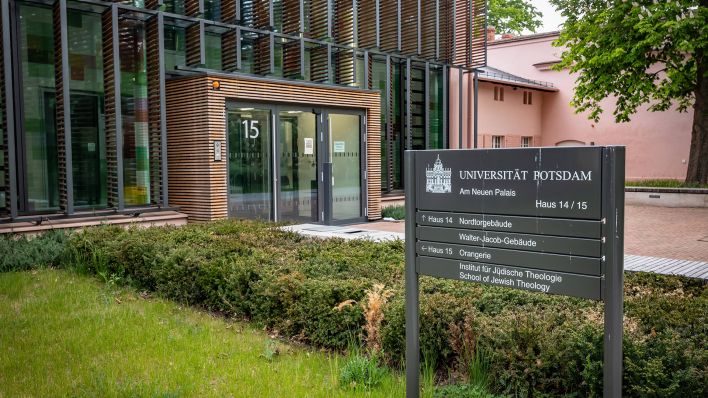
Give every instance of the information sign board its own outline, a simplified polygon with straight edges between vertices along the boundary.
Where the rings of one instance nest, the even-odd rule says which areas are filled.
[[[418,276],[423,275],[605,301],[605,397],[621,396],[623,247],[624,169],[624,147],[574,147],[465,150],[407,151],[405,160],[406,216],[406,285],[407,397],[419,397]]]

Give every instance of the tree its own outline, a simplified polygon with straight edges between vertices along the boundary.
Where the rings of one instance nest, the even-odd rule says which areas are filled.
[[[534,32],[541,26],[541,22],[542,14],[531,4],[526,0],[489,0],[488,25],[494,27],[497,33],[506,33],[521,34],[522,31],[527,30]]]
[[[602,110],[600,102],[607,97],[616,99],[613,115],[616,122],[627,122],[640,106],[647,105],[650,111],[665,111],[674,107],[683,113],[692,106],[694,111],[691,143],[686,182],[708,184],[708,67],[705,56],[708,45],[708,0],[550,0],[566,19],[559,39],[553,44],[565,48],[557,69],[567,68],[578,75],[572,104],[578,112],[589,111],[589,118],[598,121]]]

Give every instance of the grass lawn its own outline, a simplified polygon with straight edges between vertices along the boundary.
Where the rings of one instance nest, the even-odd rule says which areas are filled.
[[[125,289],[68,271],[41,270],[0,274],[0,397],[47,396],[138,396],[161,397],[206,396],[263,397],[404,396],[404,381],[399,375],[387,374],[380,385],[370,390],[356,390],[338,386],[338,379],[345,357],[295,347],[269,338],[266,333],[242,322],[234,322],[165,300],[143,297],[133,290]]]

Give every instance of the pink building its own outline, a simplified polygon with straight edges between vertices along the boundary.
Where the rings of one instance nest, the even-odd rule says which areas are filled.
[[[612,99],[605,100],[603,116],[598,124],[588,119],[586,114],[576,114],[570,103],[573,95],[575,77],[566,71],[555,71],[550,68],[557,63],[562,49],[552,46],[552,42],[558,37],[558,32],[495,40],[490,34],[488,46],[488,66],[479,73],[478,106],[478,147],[552,146],[571,145],[625,145],[627,149],[627,167],[626,174],[628,179],[645,179],[664,178],[681,179],[685,177],[690,145],[692,111],[683,114],[675,110],[663,112],[648,112],[645,107],[636,113],[628,123],[615,123],[612,117]],[[463,76],[462,106],[463,112],[463,147],[471,147],[473,143],[473,81],[471,73]],[[459,137],[456,133],[460,118],[457,112],[459,100],[459,74],[450,76],[451,87],[450,114],[451,147],[456,147]]]

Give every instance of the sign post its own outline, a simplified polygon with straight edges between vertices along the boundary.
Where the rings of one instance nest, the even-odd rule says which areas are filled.
[[[423,275],[605,301],[604,370],[604,397],[621,397],[622,377],[624,156],[624,147],[577,147],[573,148],[538,148],[422,151],[405,151],[406,234],[406,391],[408,397],[417,398],[420,391],[419,292],[418,275]]]

